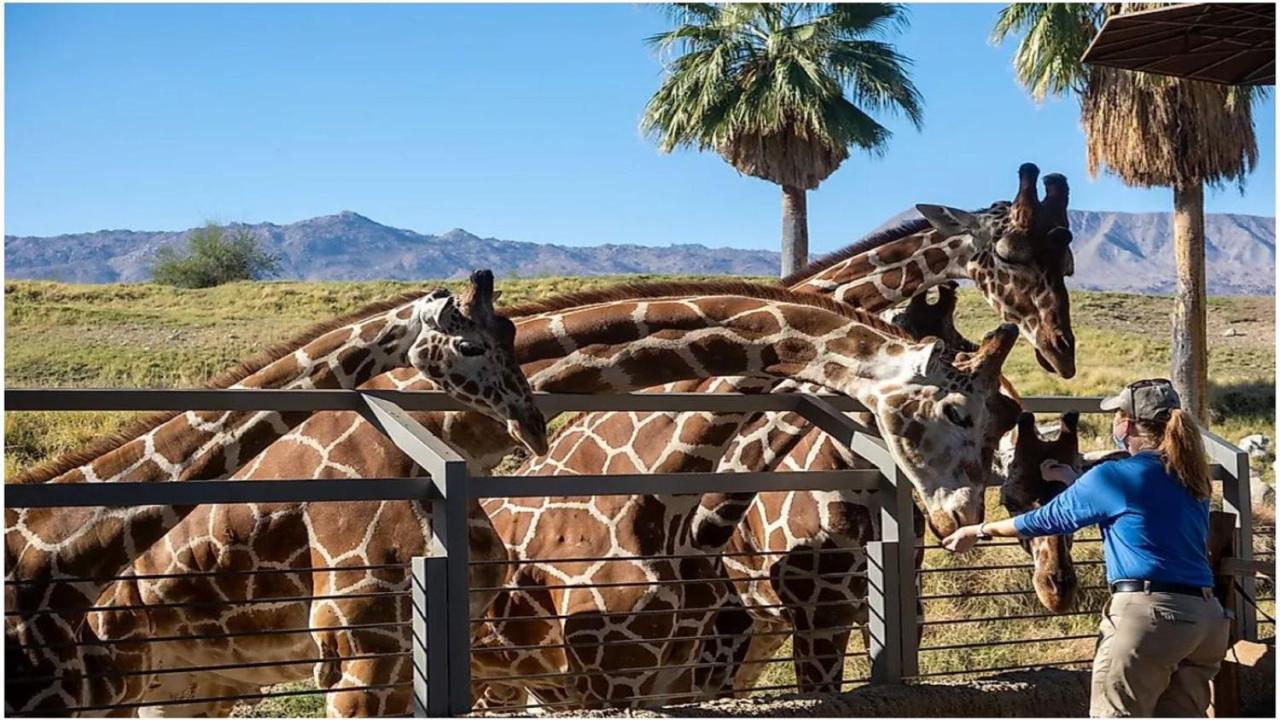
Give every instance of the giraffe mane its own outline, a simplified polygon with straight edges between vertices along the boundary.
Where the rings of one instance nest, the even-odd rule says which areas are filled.
[[[813,261],[796,271],[780,279],[779,284],[786,286],[792,285],[802,281],[845,260],[915,234],[931,227],[930,221],[921,217],[904,221],[898,225],[869,234],[842,249],[832,252]]]
[[[385,312],[424,295],[425,292],[407,292],[379,301],[338,317],[312,325],[294,337],[258,353],[213,377],[205,387],[215,389],[230,387],[332,330],[364,318]],[[105,454],[117,449],[183,413],[172,411],[165,411],[148,414],[128,422],[115,432],[91,441],[76,449],[65,451],[5,481],[14,484],[32,484],[45,482],[84,465]]]
[[[620,284],[596,289],[563,294],[499,309],[499,314],[512,319],[602,303],[696,295],[735,295],[771,301],[805,305],[832,312],[865,324],[878,331],[898,339],[913,340],[905,331],[873,314],[819,294],[794,291],[782,286],[742,280],[714,280],[710,281],[664,281]]]
[[[649,299],[690,295],[736,295],[806,305],[833,312],[858,321],[894,338],[910,341],[915,340],[901,328],[882,319],[877,315],[817,294],[797,292],[781,286],[740,280],[718,280],[714,281],[665,281],[621,284],[607,287],[563,294],[499,309],[500,314],[510,319],[613,301]],[[576,413],[549,435],[548,442],[553,443],[574,424],[573,420],[584,413]]]
[[[779,284],[789,286],[798,283],[843,261],[930,228],[932,224],[926,219],[921,217],[906,220],[895,226],[874,232],[856,241],[842,249],[816,259],[795,272],[780,279]],[[974,214],[987,212],[1007,202],[998,201],[990,206],[969,211]]]

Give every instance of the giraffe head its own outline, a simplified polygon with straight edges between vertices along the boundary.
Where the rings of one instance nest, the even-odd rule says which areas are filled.
[[[1037,182],[1040,169],[1028,162],[1019,168],[1019,191],[1012,203],[1001,202],[984,211],[973,213],[935,205],[918,205],[917,209],[943,235],[970,235],[978,250],[968,262],[967,273],[991,305],[1005,321],[1017,324],[1033,347],[1042,367],[1065,378],[1075,375],[1075,338],[1071,327],[1069,300],[1064,278],[1074,273],[1074,261],[1070,248],[1071,236],[1067,211],[1069,191],[1065,176],[1052,174],[1044,177],[1045,195],[1043,201],[1038,197]]]
[[[934,302],[929,302],[930,291],[916,293],[904,307],[889,311],[884,315],[885,319],[902,329],[914,338],[935,337],[944,341],[948,346],[966,351],[972,351],[977,346],[960,334],[954,323],[954,312],[956,307],[958,284],[953,281],[948,281],[935,287],[937,297]]]
[[[480,270],[471,275],[469,287],[459,299],[445,290],[438,290],[422,298],[415,306],[422,329],[411,345],[408,355],[410,364],[452,395],[488,416],[506,424],[509,434],[537,455],[545,454],[547,447],[545,418],[535,403],[533,392],[518,363],[514,344],[516,331],[512,321],[496,313],[493,304],[496,296],[492,271]]]
[[[888,382],[864,402],[876,417],[885,441],[898,464],[921,496],[928,525],[938,537],[945,537],[960,526],[982,521],[984,508],[983,497],[990,466],[992,438],[1013,425],[1000,394],[1000,370],[1018,336],[1017,326],[1007,323],[987,335],[973,352],[957,352],[940,340],[930,338],[910,346],[907,352],[917,354],[909,366],[913,376],[903,382]]]
[[[1067,487],[1063,484],[1045,480],[1040,465],[1047,459],[1081,470],[1078,429],[1079,413],[1071,412],[1062,416],[1055,436],[1042,437],[1031,413],[1023,413],[1018,417],[1017,431],[1001,491],[1001,504],[1012,515],[1027,512],[1046,503]],[[1072,537],[1068,535],[1040,537],[1020,542],[1032,557],[1034,566],[1033,583],[1038,599],[1048,609],[1054,612],[1065,612],[1074,605],[1078,587],[1078,580],[1071,556]]]

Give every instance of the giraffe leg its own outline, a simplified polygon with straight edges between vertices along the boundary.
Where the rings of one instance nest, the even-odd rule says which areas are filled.
[[[503,708],[522,708],[532,703],[527,689],[517,684],[490,682],[478,682],[473,684],[473,695],[474,701],[473,712],[482,713],[488,710],[497,710],[501,712]]]
[[[410,646],[407,627],[360,627],[390,618],[403,619],[409,618],[408,603],[388,592],[385,597],[341,599],[331,599],[315,602],[311,612],[312,635],[321,659],[314,665],[314,680],[318,689],[325,691],[326,712],[329,717],[361,717],[407,713],[410,709],[412,670],[411,660],[404,653]]]
[[[861,558],[855,552],[829,552],[839,546],[829,540],[821,543],[823,553],[814,552],[808,547],[795,548],[770,569],[776,590],[792,623],[796,678],[802,692],[838,692],[842,684],[849,637],[859,609],[865,610],[865,577],[853,576]]]
[[[339,679],[326,689],[332,691],[326,694],[326,714],[330,717],[370,717],[407,714],[410,710],[411,690],[403,684],[412,681],[411,667],[408,657],[344,660],[339,663]],[[393,687],[379,687],[390,684],[398,684]]]
[[[772,664],[764,662],[775,656],[785,641],[785,635],[781,632],[784,628],[784,623],[778,618],[774,617],[764,621],[756,616],[754,629],[759,631],[748,638],[740,666],[734,679],[735,694],[742,695],[753,687],[757,685],[761,677]]]
[[[136,716],[146,718],[187,717],[226,717],[240,701],[221,699],[235,696],[261,693],[261,686],[223,677],[212,673],[196,672],[184,678],[163,682],[148,689],[145,701],[159,702],[165,700],[188,698],[202,699],[191,703],[156,705],[138,708]],[[256,700],[249,704],[257,704]]]
[[[714,637],[703,642],[698,663],[707,667],[698,669],[694,676],[695,687],[700,688],[711,698],[732,696],[735,678],[741,669],[742,663],[747,657],[754,621],[730,583],[726,583],[730,592],[715,609],[710,631]]]

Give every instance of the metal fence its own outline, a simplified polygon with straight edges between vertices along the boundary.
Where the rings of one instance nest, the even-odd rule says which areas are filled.
[[[956,599],[954,594],[929,592],[926,576],[948,572],[946,568],[916,570],[916,551],[937,552],[937,545],[917,548],[912,491],[877,434],[844,414],[862,408],[852,399],[830,396],[701,394],[541,395],[538,402],[548,416],[567,411],[795,412],[870,462],[873,470],[717,474],[528,476],[470,476],[463,459],[411,417],[408,412],[465,409],[450,398],[434,393],[250,390],[9,390],[5,391],[6,411],[158,410],[263,410],[308,412],[331,410],[358,411],[429,474],[421,478],[327,479],[5,485],[7,507],[69,507],[414,500],[430,504],[433,536],[431,554],[404,563],[412,621],[386,624],[405,633],[412,670],[412,687],[412,713],[422,716],[462,715],[472,711],[471,643],[474,624],[487,620],[469,617],[469,566],[467,516],[469,501],[486,498],[562,496],[658,495],[799,490],[855,490],[875,493],[881,536],[866,546],[869,619],[866,629],[865,675],[839,683],[843,687],[863,682],[888,683],[921,676],[920,654],[973,647],[965,643],[931,642],[922,647],[917,634],[934,626],[961,623],[1028,621],[1055,616],[1047,613],[992,617],[930,619],[928,603]],[[1236,514],[1241,558],[1251,559],[1253,546],[1248,456],[1224,440],[1206,432],[1205,442],[1223,489],[1223,509]],[[1100,412],[1097,398],[1026,398],[1023,405],[1032,412]],[[1241,638],[1257,637],[1257,616],[1251,606],[1237,618]],[[968,573],[1031,567],[1026,561],[965,568]],[[293,690],[242,694],[244,699],[312,694],[317,690]],[[557,702],[526,703],[499,708],[511,712],[556,708]],[[795,690],[798,684],[763,681],[753,692]],[[1009,667],[964,668],[931,673],[945,675],[997,671]],[[1035,637],[985,643],[990,646],[1062,640]],[[638,698],[657,704],[690,699],[687,694]],[[308,626],[266,632],[306,636]],[[1242,578],[1241,590],[1252,598],[1255,581]],[[310,664],[314,657],[261,664]],[[1029,594],[1024,591],[989,591],[989,596]],[[185,638],[149,638],[142,642],[202,638],[195,634]],[[786,658],[755,659],[760,663],[786,663]],[[304,603],[318,598],[313,594],[289,599]],[[865,654],[840,651],[840,660]]]

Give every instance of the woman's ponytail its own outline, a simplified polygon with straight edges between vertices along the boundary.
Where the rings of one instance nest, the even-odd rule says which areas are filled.
[[[1199,427],[1193,416],[1181,409],[1170,410],[1170,417],[1161,430],[1151,434],[1159,438],[1158,449],[1162,455],[1166,470],[1180,481],[1197,500],[1211,498],[1211,479]]]

